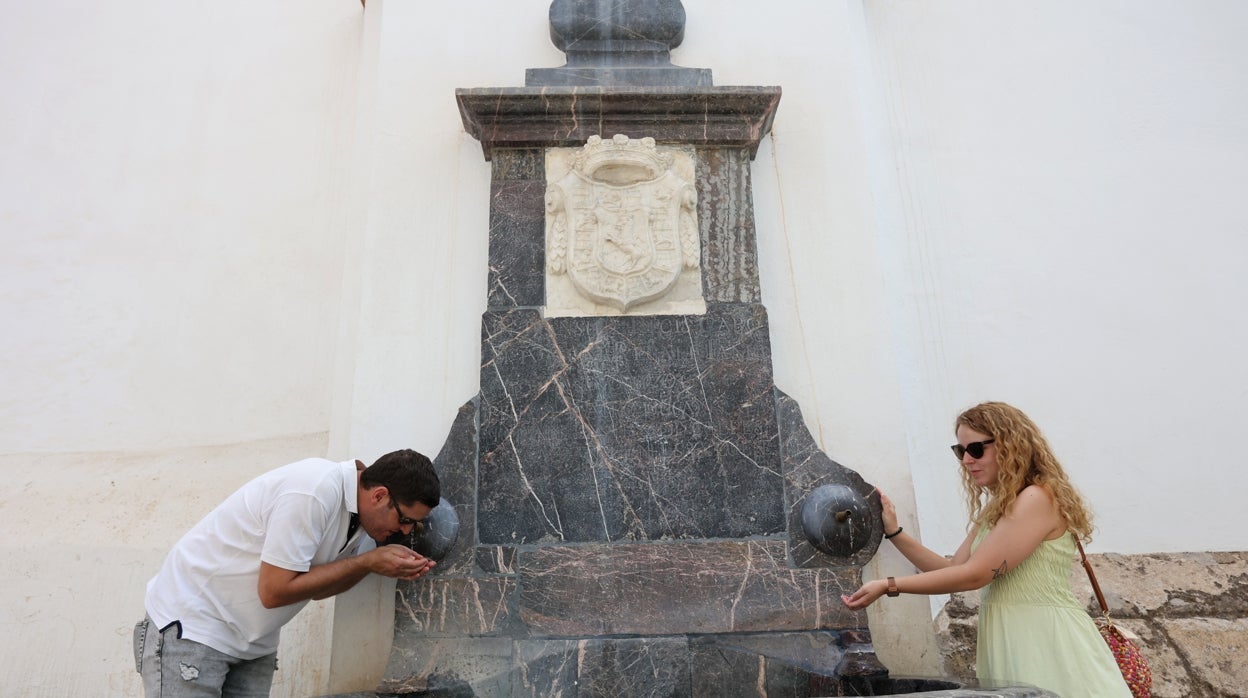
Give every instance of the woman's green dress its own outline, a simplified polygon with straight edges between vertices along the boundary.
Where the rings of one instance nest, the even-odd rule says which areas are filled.
[[[1131,698],[1131,693],[1122,677],[1112,654],[1087,611],[1076,600],[1070,588],[1071,567],[1075,554],[1074,536],[1069,532],[1054,540],[1045,541],[1022,563],[981,590],[977,652],[977,672],[982,683],[1026,683],[1054,692],[1063,698]],[[984,527],[977,536],[973,546],[978,546],[989,530]]]

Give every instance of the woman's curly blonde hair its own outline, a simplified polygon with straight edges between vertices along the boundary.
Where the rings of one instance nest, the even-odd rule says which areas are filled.
[[[1072,484],[1039,429],[1031,419],[1015,407],[1001,402],[984,402],[963,412],[955,421],[955,431],[961,425],[994,439],[998,469],[997,481],[989,489],[976,484],[966,467],[960,470],[972,525],[977,528],[984,525],[991,527],[1010,509],[1023,489],[1032,484],[1042,486],[1054,497],[1060,514],[1066,522],[1068,529],[1085,542],[1089,540],[1092,530],[1091,515],[1077,490]]]

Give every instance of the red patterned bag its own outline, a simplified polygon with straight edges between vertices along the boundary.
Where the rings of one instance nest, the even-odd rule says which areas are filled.
[[[1096,620],[1098,630],[1107,643],[1131,692],[1135,698],[1151,698],[1152,675],[1150,669],[1137,644],[1124,629],[1114,625],[1109,616],[1108,607],[1091,566],[1080,542],[1075,538],[1083,564],[1102,612],[1102,618]]]
[[[1152,680],[1151,671],[1138,646],[1127,636],[1125,631],[1117,626],[1107,617],[1097,620],[1098,629],[1110,648],[1128,686],[1136,698],[1151,698],[1151,690]]]

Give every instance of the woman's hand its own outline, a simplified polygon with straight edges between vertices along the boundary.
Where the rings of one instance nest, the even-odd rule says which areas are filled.
[[[864,584],[863,586],[851,595],[842,595],[841,598],[844,604],[849,608],[855,610],[859,610],[864,609],[887,592],[887,582],[884,580],[874,580]]]
[[[895,507],[892,501],[877,487],[877,492],[879,493],[882,509],[883,532],[886,534],[894,533],[898,530],[899,526]]]

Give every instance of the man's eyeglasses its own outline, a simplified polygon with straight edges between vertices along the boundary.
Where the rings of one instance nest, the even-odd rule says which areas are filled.
[[[964,446],[956,443],[950,447],[960,462],[963,458],[968,453],[975,459],[983,458],[985,446],[994,442],[994,438],[985,440],[969,443]]]
[[[414,532],[419,532],[423,525],[421,521],[405,516],[403,512],[399,508],[397,502],[393,496],[390,497],[390,502],[398,515],[398,521],[400,526],[405,526],[410,525],[414,526]]]

